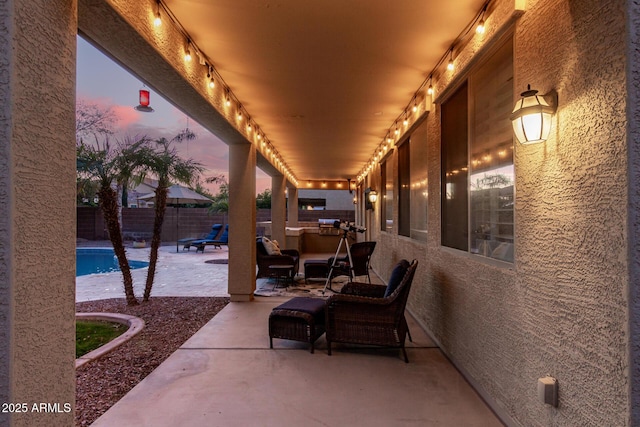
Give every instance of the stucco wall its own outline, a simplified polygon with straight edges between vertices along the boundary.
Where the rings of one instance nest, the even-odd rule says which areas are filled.
[[[0,414],[0,424],[21,426],[67,426],[73,424],[72,408],[75,403],[75,188],[75,67],[76,45],[76,1],[16,0],[9,2],[0,2],[0,55],[1,71],[0,100],[2,107],[0,116],[0,280],[0,403],[26,403],[26,413],[9,414],[3,410]],[[33,404],[58,404],[59,412],[45,413],[33,411]]]
[[[629,174],[629,207],[628,232],[629,240],[628,251],[630,263],[629,268],[629,275],[628,292],[630,299],[629,312],[629,359],[632,363],[630,368],[631,392],[630,400],[631,412],[630,417],[632,425],[640,425],[640,276],[640,129],[638,125],[640,118],[640,4],[630,1],[627,12],[628,43],[626,50],[628,60],[627,99],[627,114]]]
[[[516,261],[511,267],[490,264],[477,257],[440,246],[440,109],[437,103],[428,116],[429,195],[428,220],[429,237],[426,245],[389,233],[374,232],[372,238],[380,241],[372,264],[384,277],[398,258],[417,258],[420,263],[408,305],[443,348],[508,424],[531,426],[569,425],[574,426],[629,425],[627,332],[628,251],[627,228],[628,200],[627,160],[629,140],[626,133],[625,24],[625,1],[574,1],[530,0],[514,28],[514,93],[519,94],[528,84],[544,93],[553,89],[559,93],[559,106],[550,138],[545,144],[522,146],[515,142],[516,196],[515,229]],[[548,374],[559,380],[559,408],[553,408],[538,402],[536,380]],[[509,18],[503,11],[513,7],[514,1],[498,1],[488,25],[488,35]],[[483,47],[474,39],[461,54],[459,71],[474,60],[472,52]],[[441,76],[438,89],[444,92],[456,76]],[[634,170],[639,168],[636,152]]]

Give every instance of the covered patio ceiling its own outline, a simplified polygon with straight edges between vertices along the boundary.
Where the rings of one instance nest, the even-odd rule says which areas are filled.
[[[181,25],[193,44],[207,57],[251,118],[279,152],[298,180],[342,180],[355,177],[384,138],[388,130],[409,104],[419,88],[461,32],[482,10],[485,0],[404,0],[399,2],[386,0],[326,0],[322,1],[276,0],[218,0],[214,2],[199,0],[163,0],[163,6]]]

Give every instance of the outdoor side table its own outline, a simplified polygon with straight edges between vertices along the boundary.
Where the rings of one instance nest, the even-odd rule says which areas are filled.
[[[273,275],[276,279],[276,283],[274,284],[273,291],[277,287],[281,279],[284,279],[285,283],[285,287],[289,287],[289,283],[293,284],[294,265],[271,265],[267,268],[274,272]]]
[[[326,300],[321,298],[299,297],[295,297],[273,309],[269,317],[269,326],[270,348],[273,348],[273,338],[278,338],[306,342],[310,343],[310,352],[314,354],[314,343],[325,331],[325,326],[324,321]]]

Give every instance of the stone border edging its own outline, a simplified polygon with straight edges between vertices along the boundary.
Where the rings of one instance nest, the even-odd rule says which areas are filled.
[[[76,319],[107,321],[121,323],[129,326],[128,330],[113,340],[86,354],[76,359],[75,364],[76,369],[91,361],[99,358],[112,351],[120,345],[129,340],[142,331],[144,325],[144,321],[137,317],[129,315],[114,313],[98,312],[96,313],[76,313]]]

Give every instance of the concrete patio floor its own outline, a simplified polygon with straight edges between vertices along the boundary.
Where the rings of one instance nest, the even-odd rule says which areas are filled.
[[[335,345],[332,356],[327,356],[324,336],[317,341],[315,354],[310,354],[307,344],[274,338],[274,349],[269,348],[268,317],[273,307],[287,301],[288,297],[257,297],[253,302],[230,303],[155,370],[94,423],[94,427],[115,426],[336,426],[401,426],[405,425],[487,427],[503,425],[414,320],[408,316],[413,342],[407,342],[410,363],[404,363],[400,350]],[[228,255],[226,248],[203,254],[175,251],[175,247],[163,246],[160,251],[159,286],[154,286],[155,296],[226,296],[227,266],[204,263],[211,259],[225,259]],[[77,278],[78,301],[122,297],[121,275],[112,273]],[[304,259],[326,257],[326,254],[305,254],[301,260],[301,272]],[[133,275],[137,286],[146,271],[138,271]],[[136,258],[145,259],[149,251],[138,250]],[[372,281],[380,283],[380,279],[372,273]],[[185,271],[189,271],[190,280],[184,281]]]
[[[324,336],[318,340],[315,353],[311,354],[304,343],[274,339],[274,349],[269,348],[267,321],[272,308],[287,298],[261,298],[253,302],[231,303],[146,378],[94,423],[95,427],[132,425],[141,426],[399,426],[407,425],[432,426],[498,426],[502,424],[451,364],[411,318],[408,322],[415,342],[407,344],[410,363],[404,363],[399,350],[341,346],[336,344],[332,356],[327,356]]]

